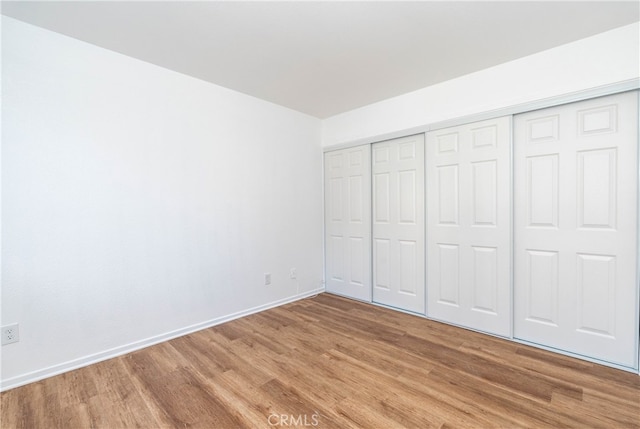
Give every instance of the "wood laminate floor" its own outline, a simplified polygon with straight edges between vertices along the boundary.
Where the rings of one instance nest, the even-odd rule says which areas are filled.
[[[97,364],[1,393],[1,428],[204,428],[211,429],[291,427],[324,428],[490,428],[544,427],[607,428],[640,427],[640,376],[593,364],[389,310],[324,294],[207,329]]]

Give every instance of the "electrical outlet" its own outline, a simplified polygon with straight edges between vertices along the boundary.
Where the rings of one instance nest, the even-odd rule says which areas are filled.
[[[297,275],[296,268],[291,268],[290,271],[290,279],[296,279],[297,277]]]
[[[1,337],[2,339],[1,344],[4,345],[14,343],[19,341],[19,325],[17,323],[9,325],[3,326],[1,329]]]
[[[269,273],[265,273],[264,276],[264,282],[265,286],[271,285],[271,274]]]

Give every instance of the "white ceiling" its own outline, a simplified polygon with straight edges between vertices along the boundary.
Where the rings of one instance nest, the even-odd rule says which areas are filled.
[[[291,2],[135,1],[9,2],[3,1],[2,14],[42,27],[136,58],[318,117],[323,118],[489,67],[640,20],[639,3],[635,1],[617,2],[523,2],[442,1],[438,2]]]

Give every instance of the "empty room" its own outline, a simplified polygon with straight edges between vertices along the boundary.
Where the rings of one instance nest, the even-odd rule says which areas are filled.
[[[640,151],[640,3],[636,1],[2,1],[1,6],[0,286],[0,425],[1,429],[242,428],[640,428]]]

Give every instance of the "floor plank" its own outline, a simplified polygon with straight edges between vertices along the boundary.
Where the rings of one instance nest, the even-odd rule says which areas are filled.
[[[1,428],[49,429],[54,428],[265,428],[280,427],[357,428],[640,428],[640,376],[405,314],[323,293],[314,298],[288,304],[58,376],[1,393]]]

